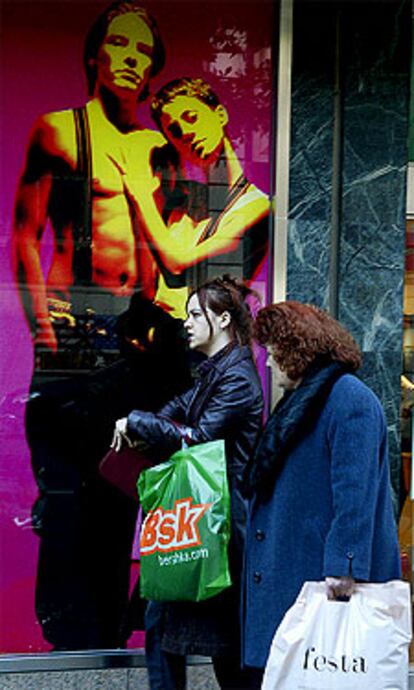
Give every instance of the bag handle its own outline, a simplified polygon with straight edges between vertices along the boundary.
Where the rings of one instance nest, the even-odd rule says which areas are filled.
[[[192,443],[192,431],[191,427],[186,426],[179,423],[169,417],[163,417],[170,422],[174,426],[178,432],[181,438],[181,450],[187,449]]]

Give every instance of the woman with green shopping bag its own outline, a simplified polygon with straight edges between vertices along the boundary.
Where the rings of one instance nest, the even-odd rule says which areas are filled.
[[[168,456],[180,448],[183,434],[193,445],[219,439],[225,439],[228,478],[230,487],[232,534],[230,542],[230,566],[233,585],[217,596],[204,602],[171,602],[164,604],[149,602],[146,619],[146,648],[151,690],[174,690],[185,687],[185,654],[211,655],[219,687],[225,690],[250,688],[251,682],[248,672],[240,670],[239,617],[240,577],[245,528],[246,506],[240,491],[241,478],[248,459],[252,452],[261,426],[263,406],[261,386],[251,351],[251,333],[252,319],[246,298],[252,291],[241,282],[227,275],[208,282],[191,294],[187,304],[187,318],[184,325],[187,332],[190,349],[203,353],[207,357],[199,367],[196,383],[188,392],[167,404],[157,413],[135,410],[115,424],[114,447],[119,449],[126,440],[144,442],[164,456]]]

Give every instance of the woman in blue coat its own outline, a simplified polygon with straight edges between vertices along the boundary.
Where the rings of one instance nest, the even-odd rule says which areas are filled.
[[[245,665],[263,670],[274,634],[288,608],[292,606],[304,582],[325,579],[328,598],[352,595],[354,581],[381,582],[401,577],[398,541],[391,500],[386,427],[382,407],[373,392],[354,375],[361,362],[360,352],[352,337],[338,322],[316,307],[291,301],[268,306],[259,311],[255,326],[255,338],[268,349],[268,363],[273,369],[276,382],[285,392],[268,421],[251,464],[246,474],[246,483],[251,497],[246,540],[246,554],[244,575],[243,652]]]

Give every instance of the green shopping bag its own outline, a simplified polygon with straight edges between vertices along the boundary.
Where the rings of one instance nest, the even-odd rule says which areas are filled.
[[[230,499],[227,479],[224,441],[218,440],[182,449],[174,454],[169,460],[142,472],[137,484],[141,505],[147,515],[142,526],[140,542],[140,590],[143,597],[150,600],[171,601],[181,600],[200,601],[214,596],[231,585],[228,561],[228,544],[230,536]]]

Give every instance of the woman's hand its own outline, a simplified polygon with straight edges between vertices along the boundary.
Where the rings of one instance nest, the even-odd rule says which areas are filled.
[[[119,452],[124,444],[125,442],[131,449],[134,445],[133,442],[129,438],[126,433],[127,427],[127,417],[120,419],[116,421],[112,440],[111,444],[111,448],[118,452]]]
[[[350,598],[355,590],[355,581],[352,577],[348,576],[344,576],[340,577],[326,577],[325,581],[327,593],[328,600],[336,600],[344,598]]]

